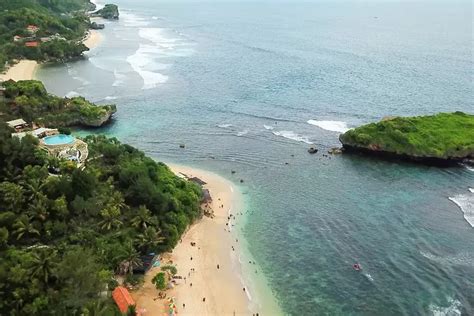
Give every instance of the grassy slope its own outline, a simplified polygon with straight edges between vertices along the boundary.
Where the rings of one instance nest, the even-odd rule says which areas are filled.
[[[400,117],[389,120],[368,124],[349,131],[339,137],[343,145],[359,148],[363,148],[378,151],[383,151],[403,155],[418,157],[440,158],[441,159],[474,157],[474,115],[467,114],[460,112],[453,113],[441,113],[436,115],[413,117]]]

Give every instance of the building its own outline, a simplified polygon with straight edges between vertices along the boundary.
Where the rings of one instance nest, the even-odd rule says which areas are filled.
[[[26,28],[27,31],[31,34],[35,34],[39,29],[39,27],[35,25],[28,25]]]
[[[126,288],[121,286],[117,286],[114,290],[113,289],[112,296],[119,309],[122,313],[126,313],[128,309],[129,305],[130,306],[136,305],[135,302]]]
[[[30,42],[25,42],[25,46],[28,47],[38,47],[39,45],[40,44],[36,41],[28,41]]]
[[[21,131],[25,128],[29,126],[28,125],[23,119],[15,119],[17,120],[13,120],[6,122],[9,127],[13,128],[17,131]]]
[[[19,35],[15,35],[13,38],[13,41],[16,42],[21,41],[23,38],[20,36]]]

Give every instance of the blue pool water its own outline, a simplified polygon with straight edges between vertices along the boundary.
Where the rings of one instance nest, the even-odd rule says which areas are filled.
[[[46,137],[43,139],[45,144],[48,145],[58,145],[69,144],[73,143],[75,139],[73,136],[69,135],[61,134],[57,134],[59,135],[50,136]]]
[[[95,131],[109,135],[139,148],[158,160],[183,163],[213,171],[239,184],[245,198],[247,222],[239,232],[244,236],[251,254],[260,267],[251,277],[263,275],[286,315],[474,315],[474,229],[463,217],[474,212],[474,170],[466,167],[444,169],[350,155],[322,156],[332,147],[340,145],[338,137],[344,130],[391,115],[418,115],[458,110],[473,113],[472,2],[463,0],[419,1],[344,0],[289,1],[114,0],[120,8],[120,21],[106,21],[101,45],[87,53],[87,59],[54,67],[43,67],[38,75],[50,91],[60,95],[81,95],[100,103],[117,103],[114,123]],[[315,156],[307,153],[311,145],[321,150]],[[357,261],[364,270],[358,273],[351,267]]]

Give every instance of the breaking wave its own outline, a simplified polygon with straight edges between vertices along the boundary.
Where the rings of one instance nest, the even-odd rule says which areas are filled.
[[[461,302],[453,298],[448,299],[449,306],[445,307],[437,306],[433,304],[430,305],[429,308],[431,315],[436,316],[459,316],[461,315],[461,311],[460,309],[462,305]]]
[[[272,130],[275,128],[273,126],[265,125],[262,126],[267,130]]]
[[[231,124],[218,124],[217,126],[220,128],[228,128],[234,126]]]
[[[470,227],[474,227],[474,190],[473,188],[469,188],[470,193],[464,194],[459,194],[453,197],[449,197],[449,201],[450,200],[456,204],[461,210],[464,214],[464,217],[467,222],[472,226]]]
[[[308,138],[308,137],[300,135],[292,131],[275,131],[271,133],[275,134],[273,135],[279,136],[292,140],[300,142],[303,142],[307,144],[314,144]]]
[[[343,133],[349,130],[349,129],[346,122],[338,121],[326,121],[308,120],[307,123],[316,126],[325,130]]]

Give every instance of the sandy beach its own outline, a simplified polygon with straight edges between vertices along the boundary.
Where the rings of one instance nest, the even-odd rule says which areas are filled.
[[[98,46],[101,42],[103,38],[102,34],[96,30],[91,30],[93,29],[89,30],[87,35],[84,41],[83,40],[84,45],[90,49],[92,49]]]
[[[240,264],[238,260],[239,242],[233,233],[229,232],[228,216],[238,210],[238,197],[234,190],[232,183],[221,177],[209,172],[176,165],[169,165],[174,172],[198,177],[207,183],[204,187],[209,189],[213,200],[211,206],[214,211],[214,218],[204,217],[189,228],[172,253],[164,254],[161,265],[172,261],[178,269],[178,274],[187,279],[180,280],[180,284],[167,291],[167,297],[175,297],[179,315],[251,315],[259,311],[250,311],[250,295],[249,290],[244,288],[240,275]],[[143,308],[147,311],[145,315],[166,315],[168,301],[157,299],[158,292],[151,282],[152,277],[158,272],[160,268],[153,268],[145,276],[145,283],[142,288],[132,293],[139,309]],[[195,242],[196,246],[191,246],[191,242]]]
[[[5,74],[0,74],[0,81],[15,80],[15,81],[22,80],[33,80],[38,64],[36,61],[30,60],[21,60],[20,62],[14,65],[7,70]]]

